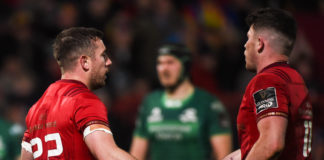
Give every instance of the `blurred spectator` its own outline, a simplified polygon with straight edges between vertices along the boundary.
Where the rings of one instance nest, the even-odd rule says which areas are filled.
[[[105,25],[108,20],[110,20],[112,13],[113,12],[111,7],[112,3],[112,0],[85,0],[84,2],[83,0],[82,11],[83,11],[81,16],[82,18],[82,20],[81,25],[84,26],[88,27],[92,27],[96,28],[100,30],[104,30]]]
[[[36,88],[35,84],[36,80],[28,69],[23,63],[23,61],[20,57],[16,56],[10,56],[6,58],[5,63],[0,71],[0,82],[1,88],[2,88],[7,100],[16,99],[23,102],[27,104],[32,104],[36,97],[34,97],[35,95]]]
[[[181,39],[181,31],[183,28],[183,21],[180,16],[171,0],[157,0],[150,3],[150,4],[143,2],[144,3],[138,2],[138,7],[146,7],[150,6],[152,9],[144,10],[146,13],[141,12],[143,11],[138,11],[138,17],[135,17],[134,36],[135,42],[134,40],[135,51],[134,60],[141,76],[143,76],[154,81],[153,85],[158,85],[156,77],[155,67],[156,50],[160,44],[167,42],[179,42]],[[140,1],[145,1],[143,0],[137,0]]]
[[[57,25],[60,29],[64,29],[76,26],[78,25],[79,13],[78,9],[77,9],[75,4],[71,3],[63,3],[59,6],[57,16]]]
[[[113,18],[111,22],[107,24],[106,31],[107,39],[112,42],[108,44],[110,46],[111,50],[108,51],[110,55],[114,65],[112,67],[111,77],[110,79],[111,83],[111,87],[113,90],[115,96],[121,96],[131,88],[132,81],[134,80],[135,73],[138,68],[134,67],[134,63],[132,60],[134,55],[133,54],[133,36],[132,21],[129,19],[131,18],[127,11],[121,11],[117,12],[115,17]]]

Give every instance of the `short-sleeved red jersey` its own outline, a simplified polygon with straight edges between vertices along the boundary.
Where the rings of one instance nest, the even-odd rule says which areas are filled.
[[[305,160],[311,159],[312,122],[312,107],[309,98],[308,91],[301,76],[285,62],[277,62],[266,67],[251,80],[247,87],[241,103],[237,119],[237,125],[239,138],[241,149],[242,159],[245,159],[247,155],[259,137],[259,132],[257,126],[258,121],[263,118],[269,116],[282,116],[288,118],[288,124],[286,132],[285,147],[278,160]]]
[[[95,123],[107,125],[108,127],[107,111],[105,106],[96,95],[95,95],[81,82],[73,80],[60,80],[50,85],[43,95],[31,108],[26,118],[26,123],[27,129],[25,132],[23,141],[31,143],[34,159],[53,159],[51,158],[59,159],[72,160],[70,159],[85,160],[94,159],[86,145],[83,138],[83,130],[88,126]]]

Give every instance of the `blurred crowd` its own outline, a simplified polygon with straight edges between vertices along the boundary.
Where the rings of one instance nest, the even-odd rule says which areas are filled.
[[[56,35],[63,29],[75,26],[93,27],[103,31],[105,35],[104,40],[113,63],[108,79],[108,86],[95,92],[106,104],[108,108],[110,124],[117,143],[121,147],[128,150],[139,105],[142,99],[149,91],[160,87],[157,78],[155,68],[157,49],[161,44],[169,42],[178,42],[186,44],[192,53],[193,61],[191,72],[191,80],[198,86],[220,97],[232,117],[235,148],[238,148],[235,125],[237,112],[245,87],[254,74],[245,71],[244,50],[247,28],[244,19],[249,12],[259,7],[273,7],[285,9],[291,12],[296,18],[299,28],[296,44],[289,63],[301,73],[309,87],[314,109],[313,154],[315,160],[324,159],[324,119],[322,115],[324,111],[324,63],[324,42],[322,38],[324,34],[324,0],[295,0],[276,0],[270,1],[262,0],[134,0],[1,0],[0,6],[0,117],[19,126],[17,131],[24,132],[24,118],[32,104],[38,99],[50,83],[60,79],[60,71],[52,54],[51,46]]]

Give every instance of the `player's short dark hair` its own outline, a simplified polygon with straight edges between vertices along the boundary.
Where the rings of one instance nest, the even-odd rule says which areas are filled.
[[[73,28],[66,29],[59,33],[56,38],[53,45],[53,54],[59,65],[59,66],[65,70],[71,67],[71,63],[82,54],[85,54],[89,56],[93,56],[94,45],[94,41],[98,39],[102,39],[103,35],[103,33],[102,32],[98,30],[93,28],[77,27],[71,27]]]
[[[278,9],[270,8],[263,8],[255,11],[248,15],[246,19],[246,23],[251,27],[252,26],[255,31],[258,31],[264,29],[271,29],[275,31],[286,38],[288,40],[281,42],[284,43],[282,48],[285,55],[289,56],[291,51],[292,51],[294,43],[296,38],[297,26],[295,20],[291,14],[290,14],[286,11]]]

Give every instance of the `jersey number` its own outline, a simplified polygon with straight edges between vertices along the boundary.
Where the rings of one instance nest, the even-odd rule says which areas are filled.
[[[311,151],[311,147],[312,135],[312,122],[310,121],[304,121],[305,132],[304,139],[303,151],[303,155],[304,157],[308,157]]]
[[[53,134],[48,134],[44,137],[45,139],[45,143],[51,141],[55,141],[56,145],[56,149],[54,149],[48,150],[48,157],[58,156],[58,155],[62,154],[63,150],[62,142],[59,133],[51,133]],[[41,139],[37,137],[33,139],[30,142],[32,146],[37,145],[37,152],[36,150],[33,154],[34,159],[35,159],[41,156],[43,152],[43,148]]]

